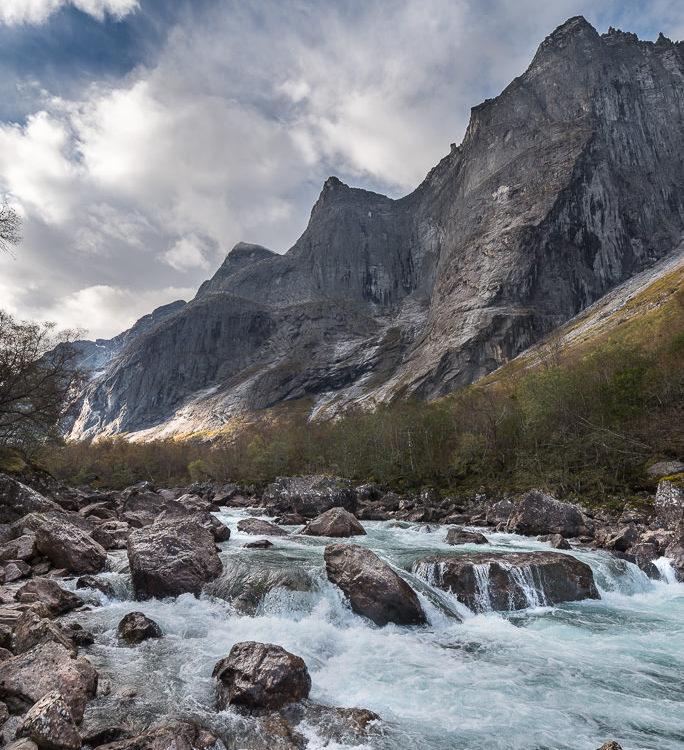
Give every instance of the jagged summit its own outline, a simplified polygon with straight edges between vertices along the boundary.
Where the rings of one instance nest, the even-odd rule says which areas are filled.
[[[541,44],[528,69],[496,97],[474,107],[464,140],[447,154],[412,193],[398,200],[347,185],[334,176],[326,180],[303,234],[284,256],[255,245],[238,244],[192,302],[132,340],[83,394],[72,438],[124,432],[155,436],[218,427],[238,413],[307,398],[313,416],[330,415],[351,405],[365,407],[407,394],[433,399],[487,374],[677,246],[684,230],[684,56],[681,42],[643,42],[615,29],[602,36],[581,16],[559,26]]]

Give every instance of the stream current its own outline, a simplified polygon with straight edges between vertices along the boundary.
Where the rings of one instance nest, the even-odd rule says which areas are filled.
[[[549,545],[528,537],[485,531],[488,545],[446,545],[446,527],[417,524],[391,527],[389,522],[362,522],[368,535],[343,541],[367,546],[400,572],[418,593],[430,623],[424,627],[378,626],[352,613],[340,590],[326,580],[322,551],[330,539],[300,536],[272,537],[273,547],[267,550],[245,549],[240,545],[256,538],[236,531],[240,518],[263,515],[258,510],[226,509],[216,514],[231,530],[231,540],[220,545],[222,560],[237,554],[255,566],[277,563],[305,570],[312,582],[312,591],[273,590],[264,597],[254,616],[241,615],[227,602],[207,596],[134,602],[125,551],[109,552],[108,571],[99,575],[114,585],[116,599],[85,589],[89,598],[102,604],[74,618],[97,636],[94,645],[81,650],[111,685],[111,696],[94,700],[88,708],[96,716],[121,694],[137,692],[135,700],[121,701],[121,712],[158,724],[164,720],[193,719],[223,736],[238,736],[244,721],[231,710],[217,713],[212,669],[236,641],[251,640],[275,643],[304,658],[312,679],[311,700],[322,705],[368,708],[382,716],[382,733],[353,744],[327,743],[314,726],[296,728],[309,738],[309,747],[401,749],[594,750],[611,738],[628,750],[681,750],[684,746],[684,583],[677,583],[665,559],[659,562],[662,581],[652,581],[634,565],[615,559],[608,552],[576,549],[568,553],[591,565],[602,599],[548,606],[530,593],[530,608],[509,614],[484,611],[477,615],[431,584],[430,570],[411,571],[414,560],[438,553],[550,550]],[[140,610],[160,624],[165,636],[131,648],[120,645],[115,629],[125,613]],[[225,745],[241,748],[239,740]],[[486,579],[480,589],[486,598]]]

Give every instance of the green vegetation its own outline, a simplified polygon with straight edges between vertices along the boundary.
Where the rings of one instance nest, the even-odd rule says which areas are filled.
[[[242,422],[239,429],[151,443],[130,443],[122,438],[53,447],[43,453],[42,462],[55,474],[70,483],[120,487],[145,478],[160,484],[183,484],[200,479],[264,484],[279,475],[310,473],[338,474],[360,481],[375,481],[399,490],[418,490],[429,485],[445,492],[472,492],[483,486],[490,492],[541,487],[563,497],[610,505],[615,497],[628,498],[654,486],[644,475],[644,467],[655,460],[681,457],[684,453],[684,290],[675,283],[656,306],[645,297],[638,316],[623,316],[566,350],[553,344],[541,348],[542,360],[532,367],[532,356],[511,363],[482,381],[434,403],[399,401],[370,412],[353,412],[335,421],[310,423],[307,419],[309,404],[300,401]]]

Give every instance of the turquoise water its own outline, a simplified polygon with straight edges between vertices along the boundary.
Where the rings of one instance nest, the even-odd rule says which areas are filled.
[[[490,544],[450,547],[443,542],[447,529],[435,525],[429,534],[423,524],[391,529],[388,522],[363,522],[369,535],[351,540],[369,547],[402,573],[418,591],[430,623],[423,627],[376,626],[351,612],[339,590],[326,580],[322,556],[326,540],[308,537],[272,538],[275,547],[267,551],[242,549],[242,542],[255,539],[237,532],[236,522],[251,512],[227,509],[217,515],[231,528],[232,539],[221,546],[223,556],[240,555],[258,564],[275,561],[306,568],[313,582],[312,592],[270,592],[254,617],[239,615],[224,601],[185,595],[175,600],[132,602],[124,552],[113,553],[108,574],[122,599],[109,600],[96,593],[103,605],[77,619],[97,634],[96,644],[84,651],[116,692],[124,685],[135,685],[139,698],[121,708],[159,721],[163,716],[197,719],[228,734],[239,731],[240,719],[230,711],[216,714],[211,669],[240,640],[275,642],[305,659],[312,678],[311,700],[328,705],[370,708],[383,718],[383,734],[358,745],[329,744],[325,747],[418,748],[595,750],[608,739],[618,740],[624,749],[682,750],[684,733],[684,583],[649,580],[638,568],[598,551],[571,551],[592,567],[602,599],[550,607],[537,607],[510,614],[473,614],[451,597],[409,572],[415,559],[435,552],[550,549],[547,544],[523,537],[485,532]],[[160,624],[166,637],[131,649],[119,646],[115,628],[122,616],[131,610],[141,610]],[[312,748],[323,747],[324,741],[312,727],[307,732]],[[670,573],[666,561],[661,562],[664,577]]]

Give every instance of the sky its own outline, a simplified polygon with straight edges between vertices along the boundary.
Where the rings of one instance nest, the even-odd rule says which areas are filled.
[[[80,328],[91,338],[113,336],[156,307],[176,299],[190,299],[238,241],[255,242],[284,253],[302,233],[325,178],[334,174],[347,183],[397,197],[409,193],[464,134],[471,107],[499,92],[528,66],[540,41],[567,18],[582,14],[603,34],[610,25],[654,41],[660,31],[673,40],[684,39],[684,3],[675,0],[242,0],[0,0],[0,194],[23,218],[23,239],[12,255],[0,254],[0,307],[22,319],[53,320],[61,327]]]

